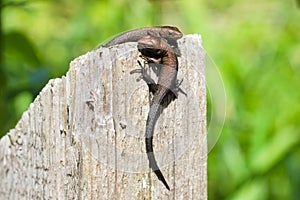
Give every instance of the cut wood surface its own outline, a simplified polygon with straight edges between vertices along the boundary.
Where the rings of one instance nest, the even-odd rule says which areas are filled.
[[[207,199],[206,96],[204,58],[205,54],[202,45],[201,37],[195,34],[185,36],[178,41],[180,49],[178,79],[183,81],[180,87],[188,96],[179,93],[178,98],[169,105],[160,116],[155,128],[154,139],[154,152],[159,165],[172,191],[167,190],[150,169],[145,151],[144,134],[150,99],[147,85],[143,80],[137,81],[139,74],[129,74],[132,70],[140,68],[136,60],[144,61],[140,58],[136,47],[137,43],[128,43],[108,48],[100,48],[77,58],[71,62],[69,70],[65,77],[50,80],[23,115],[15,128],[9,131],[0,141],[0,199],[119,199],[184,199]],[[153,71],[150,76],[155,77]]]

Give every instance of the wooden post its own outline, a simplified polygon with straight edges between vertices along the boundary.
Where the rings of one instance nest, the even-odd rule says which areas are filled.
[[[135,80],[140,76],[129,72],[140,67],[137,63],[139,56],[135,43],[128,43],[109,48],[101,48],[79,57],[72,61],[68,73],[62,78],[50,80],[24,114],[14,129],[10,130],[0,141],[0,199],[179,199],[207,199],[207,170],[206,121],[206,108],[204,54],[200,35],[188,35],[178,41],[180,49],[178,80],[183,80],[181,87],[187,96],[179,93],[178,99],[172,102],[162,113],[156,125],[154,137],[154,150],[159,165],[171,189],[169,192],[149,168],[145,151],[144,134],[149,105],[149,97],[148,88],[145,82]]]

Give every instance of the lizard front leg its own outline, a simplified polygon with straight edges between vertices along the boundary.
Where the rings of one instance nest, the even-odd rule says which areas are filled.
[[[137,61],[140,67],[140,69],[136,69],[131,71],[130,74],[139,73],[141,74],[139,78],[136,80],[139,81],[142,79],[145,81],[149,88],[149,91],[153,94],[155,94],[158,89],[157,84],[155,82],[147,72],[146,67],[145,69],[145,65],[143,66],[139,60]]]

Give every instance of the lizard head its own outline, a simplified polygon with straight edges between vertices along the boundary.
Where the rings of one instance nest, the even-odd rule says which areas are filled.
[[[168,26],[160,26],[161,30],[159,34],[160,34],[160,37],[162,37],[168,40],[175,40],[180,39],[183,35],[181,31],[176,27]]]

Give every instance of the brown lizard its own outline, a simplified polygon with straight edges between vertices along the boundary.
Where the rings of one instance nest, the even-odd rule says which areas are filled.
[[[161,180],[167,189],[170,190],[170,189],[164,177],[157,164],[153,151],[153,137],[155,125],[158,118],[164,107],[164,103],[170,95],[175,97],[176,95],[178,63],[177,56],[173,51],[171,46],[162,38],[155,37],[151,36],[146,36],[138,41],[138,49],[142,54],[143,57],[149,62],[160,63],[158,81],[156,85],[152,79],[149,80],[150,77],[142,73],[143,78],[145,79],[150,89],[154,94],[150,107],[147,119],[145,135],[146,151],[148,157],[150,168],[154,171],[157,176],[159,180]]]
[[[153,147],[152,143],[155,124],[164,107],[172,100],[173,100],[176,94],[174,91],[176,85],[178,64],[177,58],[176,54],[180,56],[180,52],[177,45],[177,39],[181,38],[183,35],[178,28],[170,26],[154,26],[156,27],[141,28],[128,31],[117,36],[102,46],[107,47],[127,42],[138,42],[138,49],[144,57],[144,59],[150,63],[155,63],[158,69],[159,73],[158,83],[156,84],[150,76],[146,75],[145,71],[141,70],[144,79],[147,83],[151,92],[154,94],[147,119],[146,132],[146,139],[145,137],[147,155],[149,160],[149,164],[157,176],[164,184],[169,191],[170,189],[156,162],[153,152]],[[135,70],[131,72],[134,73],[139,70]],[[166,97],[171,96],[171,99]]]

